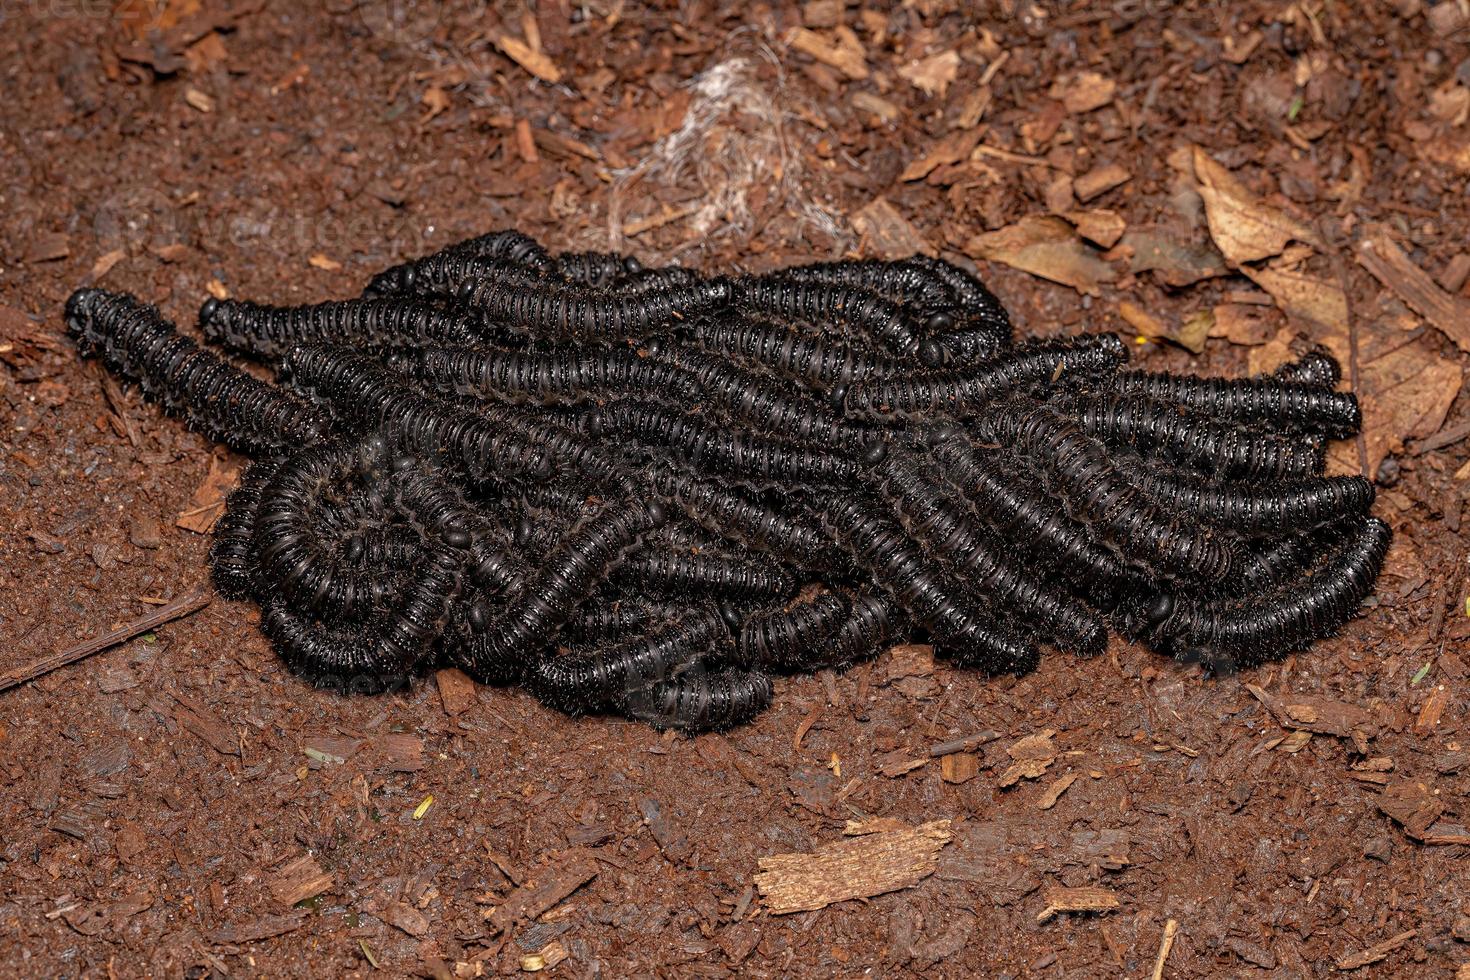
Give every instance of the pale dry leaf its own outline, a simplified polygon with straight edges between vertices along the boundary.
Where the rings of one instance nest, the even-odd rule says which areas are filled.
[[[1315,243],[1317,237],[1309,228],[1279,209],[1266,204],[1249,191],[1230,171],[1210,157],[1204,150],[1196,147],[1193,155],[1199,193],[1205,204],[1206,216],[1212,238],[1223,255],[1234,265],[1261,260],[1279,254],[1292,240]]]
[[[883,259],[894,260],[907,258],[919,253],[934,255],[935,250],[909,221],[884,197],[880,196],[871,201],[853,216],[852,225],[861,237],[865,247],[864,252]]]
[[[1115,211],[1108,209],[1097,209],[1084,211],[1069,211],[1061,215],[1074,225],[1081,236],[1105,249],[1113,247],[1122,238],[1127,226],[1126,221]],[[1069,180],[1067,189],[1068,197],[1072,193]]]
[[[999,262],[1040,277],[1072,287],[1085,294],[1098,295],[1101,284],[1115,282],[1117,274],[1113,267],[1085,245],[1073,227],[1063,219],[1051,216],[1032,215],[1000,230],[975,236],[965,246],[965,252],[975,258]]]

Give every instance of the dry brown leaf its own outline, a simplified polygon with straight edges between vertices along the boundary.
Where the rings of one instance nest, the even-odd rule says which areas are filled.
[[[914,227],[885,197],[880,196],[865,206],[852,217],[852,225],[862,238],[865,254],[873,254],[880,258],[892,260],[907,258],[919,253],[934,255],[935,250]]]
[[[1113,255],[1123,255],[1127,257],[1129,271],[1135,274],[1151,272],[1166,285],[1177,287],[1186,286],[1205,279],[1227,275],[1232,272],[1224,259],[1207,239],[1193,241],[1161,228],[1133,228],[1125,233]]]
[[[937,820],[912,828],[882,831],[822,845],[815,852],[772,855],[759,859],[760,870],[754,880],[773,915],[820,909],[835,902],[871,897],[912,886],[935,871],[939,851],[951,840],[950,820]]]
[[[1087,246],[1065,220],[1050,216],[1033,215],[1001,230],[975,236],[965,246],[966,253],[974,257],[1003,263],[1031,274],[1070,286],[1085,294],[1098,295],[1101,284],[1115,282],[1118,273]]]
[[[1321,279],[1307,273],[1269,267],[1257,269],[1247,267],[1240,270],[1270,295],[1280,309],[1289,316],[1320,328],[1311,338],[1332,347],[1339,360],[1346,361],[1346,350],[1339,350],[1347,331],[1348,313],[1347,301],[1338,282]]]
[[[1048,94],[1051,98],[1061,101],[1068,114],[1079,114],[1089,112],[1107,105],[1113,100],[1117,86],[1115,81],[1095,72],[1083,72],[1075,76],[1054,83]]]
[[[1214,160],[1202,149],[1195,147],[1194,161],[1199,193],[1204,201],[1209,228],[1214,242],[1228,261],[1237,265],[1278,255],[1291,240],[1316,243],[1316,237],[1311,230],[1282,211],[1259,200],[1223,166]]]
[[[925,155],[911,162],[899,177],[901,181],[912,181],[922,179],[939,167],[957,163],[967,158],[978,144],[984,130],[982,126],[971,130],[954,132],[933,144]]]
[[[176,526],[201,534],[209,533],[224,511],[226,494],[238,483],[239,469],[234,466],[223,464],[217,457],[211,456],[210,466],[203,482],[195,492],[188,507],[177,516]]]
[[[1210,338],[1222,338],[1239,345],[1254,346],[1265,344],[1277,331],[1280,314],[1269,308],[1246,303],[1224,303],[1213,308],[1213,324],[1209,332]]]
[[[1386,455],[1403,451],[1405,440],[1428,437],[1440,429],[1463,384],[1463,372],[1459,364],[1438,356],[1420,339],[1360,367],[1358,385],[1370,474],[1375,472]]]
[[[538,79],[553,84],[559,83],[563,77],[560,69],[550,57],[543,52],[534,49],[524,41],[509,35],[501,34],[494,42],[504,54]]]
[[[1470,301],[1444,290],[1409,258],[1381,225],[1371,228],[1357,246],[1357,260],[1385,286],[1392,290],[1409,306],[1423,316],[1463,351],[1470,352]]]
[[[927,94],[941,97],[945,95],[950,84],[956,79],[960,60],[958,53],[954,49],[910,62],[898,70],[899,75]]]

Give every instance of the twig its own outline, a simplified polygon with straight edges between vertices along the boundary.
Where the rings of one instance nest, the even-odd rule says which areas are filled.
[[[1165,925],[1160,948],[1152,976],[1152,980],[1162,980],[1165,965],[1172,948],[1178,929],[1178,922],[1170,917]]]
[[[1349,349],[1349,390],[1357,394],[1359,378],[1359,340],[1357,319],[1349,294],[1349,283],[1346,263],[1340,248],[1329,235],[1325,220],[1320,217],[1317,223],[1318,236],[1327,251],[1342,292],[1347,322]],[[1368,461],[1365,435],[1360,426],[1356,436],[1356,442],[1362,476],[1371,481],[1375,475],[1368,472]]]
[[[0,691],[31,681],[61,667],[74,663],[177,619],[190,615],[211,603],[214,595],[206,587],[200,589],[122,627],[53,654],[44,657],[0,675]]]

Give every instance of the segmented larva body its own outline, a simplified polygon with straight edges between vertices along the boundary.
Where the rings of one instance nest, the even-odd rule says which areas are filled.
[[[511,680],[520,677],[528,664],[527,652],[538,648],[573,616],[578,605],[609,576],[643,535],[668,519],[665,509],[656,503],[642,504],[613,501],[580,522],[538,566],[524,588],[493,621],[474,633],[457,656],[462,666],[473,675],[490,680]]]
[[[693,671],[630,693],[623,701],[622,710],[631,718],[645,722],[660,730],[673,729],[692,732],[728,729],[749,720],[770,704],[773,693],[771,680],[767,674],[730,667],[714,671]]]
[[[1320,474],[1325,466],[1325,444],[1321,439],[1308,436],[1290,437],[1220,422],[1201,415],[1191,415],[1147,396],[1133,395],[1080,396],[1071,407],[1084,431],[1111,446],[1129,449],[1146,456],[1157,456],[1204,473],[1234,480],[1251,478],[1274,480],[1307,477]]]
[[[1274,377],[1284,382],[1313,385],[1327,389],[1333,389],[1342,379],[1341,367],[1337,360],[1325,350],[1319,348],[1310,351],[1297,360],[1283,365],[1274,372]]]
[[[1335,477],[1315,477],[1259,484],[1215,483],[1196,474],[1124,459],[1118,462],[1130,481],[1162,507],[1175,507],[1239,536],[1257,537],[1309,531],[1329,522],[1367,515],[1376,496],[1373,483],[1359,476]]]
[[[1046,473],[1054,491],[1064,500],[1072,517],[1095,528],[1100,537],[1128,558],[1156,568],[1166,575],[1205,582],[1220,581],[1230,570],[1230,550],[1219,534],[1155,506],[1119,472],[1100,443],[1052,409],[1027,403],[1009,403],[985,415],[982,430]]]
[[[696,319],[690,327],[693,341],[704,350],[761,364],[772,370],[816,388],[844,391],[851,383],[873,377],[887,377],[905,369],[902,361],[867,351],[839,340],[807,332],[763,319],[725,313]]]
[[[599,288],[611,286],[628,276],[642,271],[642,264],[634,258],[615,253],[587,251],[572,253],[563,253],[553,260],[554,273],[572,284]]]
[[[828,654],[825,648],[851,616],[852,607],[845,596],[825,590],[808,601],[755,614],[745,620],[737,639],[735,662],[744,667],[755,667],[763,670],[789,672],[809,669],[824,662]]]
[[[679,414],[659,407],[623,400],[607,406],[594,414],[592,434],[599,437],[611,434],[625,435],[649,445],[667,447],[685,465],[699,473],[723,474],[757,486],[786,486],[812,484],[853,484],[860,470],[860,461],[838,453],[813,450],[772,438],[718,427],[697,416]]]
[[[1147,372],[1121,372],[1116,381],[1122,392],[1136,392],[1158,401],[1181,406],[1213,417],[1251,424],[1267,423],[1333,438],[1341,438],[1357,433],[1363,420],[1356,397],[1349,393],[1337,393],[1312,383],[1290,383],[1279,380],[1199,378]]]
[[[1115,553],[1096,540],[1086,525],[1070,518],[1059,502],[1038,486],[1039,474],[1030,481],[1015,478],[1003,468],[995,451],[976,449],[962,433],[955,432],[935,441],[931,450],[937,472],[960,491],[1002,539],[1022,542],[1041,559],[1043,566],[1056,569],[1078,591],[1101,609],[1110,609],[1124,592],[1130,590],[1135,577]]]
[[[642,357],[625,344],[529,351],[493,351],[430,347],[408,352],[407,360],[413,374],[436,389],[498,401],[547,405],[582,403],[635,394],[688,406],[700,397],[701,386],[695,378],[676,367]]]
[[[789,595],[795,591],[797,583],[791,573],[777,563],[714,553],[686,554],[644,551],[630,556],[620,566],[612,578],[615,585],[634,594],[656,594],[689,600],[698,596],[745,598]]]
[[[694,521],[717,535],[774,556],[791,567],[829,572],[835,567],[835,556],[828,540],[817,525],[798,512],[788,513],[776,510],[720,485],[685,473],[665,460],[649,460],[645,470],[658,494]]]
[[[243,599],[254,595],[256,566],[254,557],[253,538],[257,514],[263,494],[271,484],[281,461],[276,457],[268,457],[250,465],[243,475],[240,483],[227,497],[225,510],[216,527],[210,551],[210,563],[215,590],[227,599]]]
[[[428,304],[411,300],[352,300],[317,304],[303,307],[278,307],[240,301],[211,298],[200,307],[199,324],[207,340],[238,352],[262,357],[279,358],[295,345],[326,343],[354,347],[427,344],[471,344],[478,338],[471,319],[462,313],[443,311]]]
[[[83,355],[99,355],[111,370],[140,385],[144,393],[209,437],[252,455],[267,455],[322,440],[329,424],[319,411],[280,390],[249,375],[181,335],[154,309],[128,296],[84,288],[72,294],[66,305],[66,319]]]
[[[1176,651],[1202,651],[1210,661],[1226,660],[1237,669],[1281,656],[1337,631],[1349,620],[1372,591],[1391,542],[1392,532],[1386,524],[1375,518],[1367,518],[1356,533],[1330,553],[1314,574],[1288,582],[1266,595],[1247,600],[1195,600],[1176,598],[1166,618],[1155,627],[1155,637],[1167,637]]]
[[[530,689],[543,703],[570,714],[584,714],[615,709],[628,696],[677,676],[680,669],[696,663],[730,642],[728,629],[716,612],[692,612],[677,622],[610,646],[545,656],[530,671]]]
[[[918,356],[920,349],[921,326],[905,308],[870,290],[826,283],[794,281],[774,276],[761,277],[744,277],[734,282],[734,302],[746,309],[791,320],[846,327],[870,338],[893,354],[904,356]]]
[[[1083,655],[1095,655],[1106,647],[1107,630],[1099,616],[1005,560],[1003,554],[986,539],[972,510],[947,493],[943,484],[920,473],[911,454],[891,454],[876,470],[873,482],[913,539],[950,568],[952,574],[972,588],[997,602],[1019,621],[1031,624],[1052,637],[1059,647]]]
[[[401,295],[416,295],[453,299],[474,282],[518,283],[527,286],[544,282],[546,270],[502,255],[486,254],[476,250],[452,246],[437,253],[390,268],[374,277],[362,294],[364,299]]]
[[[488,277],[470,280],[458,294],[463,303],[492,322],[504,323],[514,331],[541,339],[624,340],[662,332],[679,322],[726,301],[731,290],[725,280],[710,280],[686,286],[675,286],[630,296],[549,283],[527,283]]]
[[[897,525],[886,520],[879,509],[857,496],[834,501],[822,512],[823,524],[836,540],[879,586],[889,592],[916,621],[934,633],[943,652],[960,662],[1001,673],[1036,661],[1035,646],[989,623],[974,598],[960,589]]]
[[[1050,385],[1074,388],[1077,377],[1111,373],[1127,359],[1126,349],[1114,334],[1093,338],[1042,342],[1011,349],[995,360],[969,369],[929,373],[919,372],[856,384],[846,393],[845,408],[851,415],[874,421],[905,420],[941,416],[972,417],[989,405],[1031,386]]]
[[[742,420],[758,431],[793,441],[850,452],[863,450],[876,438],[866,427],[844,422],[826,407],[795,386],[778,379],[743,370],[723,360],[698,351],[673,351],[659,356],[683,369],[696,379],[702,398],[729,418]]]

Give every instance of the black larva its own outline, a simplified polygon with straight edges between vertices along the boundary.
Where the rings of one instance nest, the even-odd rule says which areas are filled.
[[[350,692],[398,688],[432,667],[455,664],[485,682],[521,682],[550,706],[572,714],[614,712],[684,732],[726,728],[753,718],[773,696],[770,674],[853,664],[899,641],[927,641],[954,663],[1000,673],[1031,670],[1042,642],[1089,655],[1105,647],[1108,627],[1166,653],[1235,669],[1299,648],[1342,625],[1371,590],[1389,541],[1365,479],[1321,477],[1326,441],[1356,432],[1361,417],[1332,357],[1313,351],[1269,377],[1233,382],[1121,370],[1127,352],[1115,336],[1031,340],[1014,347],[1005,308],[971,273],[938,258],[812,263],[757,276],[716,277],[591,250],[553,255],[522,233],[498,230],[397,265],[373,278],[362,297],[288,308],[212,298],[198,311],[205,340],[276,367],[279,385],[266,384],[180,334],[158,311],[128,296],[83,288],[70,297],[64,315],[78,346],[194,427],[257,458],[228,502],[209,557],[220,594],[260,603],[262,629],[291,670],[315,684]]]

